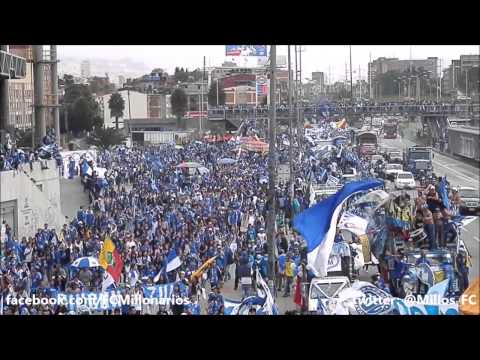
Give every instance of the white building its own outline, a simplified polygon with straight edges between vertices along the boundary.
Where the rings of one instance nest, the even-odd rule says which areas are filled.
[[[87,60],[85,60],[81,62],[81,77],[84,78],[89,78],[91,75],[90,66],[90,62]]]
[[[124,119],[128,120],[130,118],[147,118],[147,94],[129,90],[122,90],[117,92],[121,95],[125,104],[123,112],[123,117],[119,117],[119,128],[124,128]],[[108,94],[103,96],[104,112],[103,110],[104,123],[105,127],[115,127],[115,118],[111,116],[111,112],[108,103],[110,98],[113,94]]]

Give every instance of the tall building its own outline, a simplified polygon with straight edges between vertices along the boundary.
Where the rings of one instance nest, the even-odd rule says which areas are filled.
[[[381,57],[371,62],[370,62],[368,67],[369,71],[368,75],[371,80],[375,81],[377,75],[387,73],[385,72],[392,71],[403,72],[413,68],[417,69],[422,68],[426,71],[431,73],[431,78],[436,79],[440,76],[438,68],[439,60],[437,57],[429,57],[425,59],[400,60],[397,58],[389,58]]]
[[[11,127],[25,130],[31,128],[32,124],[33,108],[33,71],[31,63],[27,63],[25,78],[21,79],[10,80],[8,83],[9,99],[9,118],[8,125]]]
[[[85,60],[81,62],[81,70],[80,68],[81,76],[82,78],[87,79],[91,76],[90,62],[87,60]]]
[[[11,53],[24,58],[27,60],[26,69],[26,77],[19,79],[13,79],[8,81],[9,101],[9,114],[8,125],[11,127],[21,129],[26,129],[31,128],[32,124],[33,108],[33,73],[32,50],[30,45],[9,45],[10,53]]]
[[[318,87],[320,93],[324,93],[325,87],[325,74],[322,72],[312,72],[312,80]]]
[[[118,86],[119,88],[123,88],[123,87],[126,82],[125,76],[121,75],[119,75],[118,78]]]

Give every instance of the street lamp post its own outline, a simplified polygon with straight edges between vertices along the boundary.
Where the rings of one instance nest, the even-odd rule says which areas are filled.
[[[274,291],[275,287],[275,233],[276,211],[276,128],[276,45],[271,45],[270,54],[270,110],[269,133],[269,148],[268,163],[269,177],[268,200],[267,229],[267,233],[269,276],[269,284]]]
[[[465,69],[466,80],[465,91],[465,96],[468,97],[468,69]]]

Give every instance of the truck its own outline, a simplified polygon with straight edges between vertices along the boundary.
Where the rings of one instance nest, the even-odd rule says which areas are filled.
[[[378,137],[376,131],[359,131],[356,135],[356,143],[358,151],[359,156],[363,156],[370,157],[375,154],[376,154],[378,142]]]
[[[398,120],[395,118],[387,118],[383,125],[384,138],[387,139],[396,139],[398,135]]]
[[[406,149],[404,156],[405,166],[405,170],[411,172],[417,179],[422,173],[426,176],[431,176],[433,172],[433,161],[434,155],[431,147],[414,146]]]

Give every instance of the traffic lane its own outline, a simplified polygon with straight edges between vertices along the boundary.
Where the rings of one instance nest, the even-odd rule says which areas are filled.
[[[457,160],[446,157],[435,153],[435,158],[433,159],[434,171],[437,175],[447,176],[448,181],[454,186],[470,186],[476,188],[479,186],[479,178],[478,173],[471,172],[465,168],[465,164]],[[381,144],[390,147],[399,149],[403,151],[407,147],[417,145],[405,138],[398,138],[396,139],[381,139]]]
[[[474,183],[478,186],[480,178],[479,168],[477,168],[471,165],[455,159],[446,156],[438,153],[434,153],[434,157],[433,161],[434,167],[440,167],[440,170],[454,175],[467,182]],[[410,146],[415,146],[415,143],[405,138],[400,138],[402,139],[397,139],[396,145],[401,147]]]

